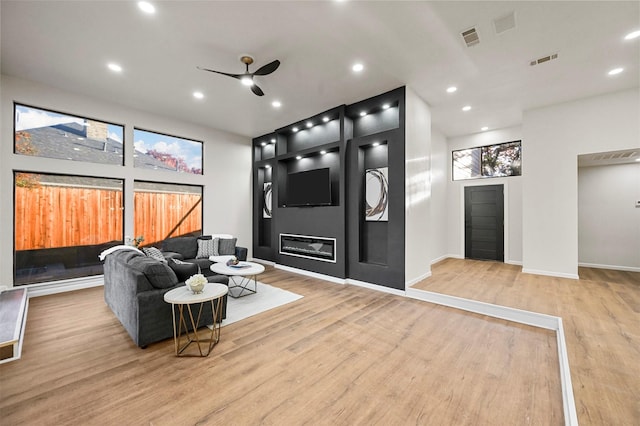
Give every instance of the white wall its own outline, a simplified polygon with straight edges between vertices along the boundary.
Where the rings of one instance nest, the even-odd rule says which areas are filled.
[[[637,88],[526,111],[523,118],[523,141],[525,145],[523,164],[523,271],[538,274],[577,278],[578,258],[578,187],[577,156],[581,154],[636,148],[640,139],[640,92]]]
[[[431,166],[430,160],[431,154],[431,114],[429,106],[407,86],[405,102],[406,106],[405,121],[405,282],[408,286],[430,275],[430,241],[432,237],[431,220],[431,178],[430,174]]]
[[[35,170],[45,172],[121,178],[125,179],[125,188],[132,188],[134,179],[203,185],[204,210],[203,219],[204,233],[230,233],[238,236],[238,244],[251,249],[251,142],[248,138],[120,106],[116,104],[77,95],[32,82],[2,75],[0,83],[0,100],[1,104],[0,123],[0,198],[3,202],[0,208],[0,283],[7,286],[13,284],[13,170]],[[118,166],[31,157],[13,154],[13,101],[25,104],[125,125],[125,161],[125,166]],[[134,126],[186,138],[204,141],[204,175],[191,175],[149,170],[134,169],[132,143]],[[133,194],[125,191],[125,235],[133,235]]]
[[[635,207],[636,201],[640,201],[640,163],[592,167],[583,167],[578,169],[578,256],[580,265],[640,272],[640,208]]]
[[[448,165],[450,162],[450,153],[448,150],[446,137],[440,132],[432,128],[431,140],[431,231],[429,239],[430,245],[430,260],[432,264],[445,258],[448,253],[448,198],[449,182]]]
[[[522,177],[490,178],[482,179],[451,181],[452,172],[451,166],[452,151],[462,149],[514,141],[522,139],[522,132],[520,127],[506,128],[448,139],[448,145],[446,170],[448,183],[448,203],[447,244],[449,257],[464,258],[465,253],[464,228],[464,190],[465,186],[484,185],[504,185],[504,198],[505,214],[504,218],[505,252],[505,263],[522,264]],[[522,140],[523,174],[528,172],[528,143]]]

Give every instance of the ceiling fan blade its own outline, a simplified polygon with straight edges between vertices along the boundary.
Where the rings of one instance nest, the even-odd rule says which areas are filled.
[[[257,85],[253,84],[251,87],[252,92],[256,95],[259,96],[263,96],[264,94],[264,93]]]
[[[200,67],[196,67],[201,70],[202,70],[219,74],[239,79],[246,74],[232,74],[218,71]]]
[[[280,65],[280,61],[279,60],[275,60],[270,63],[263,66],[253,73],[255,75],[267,75],[275,71]]]

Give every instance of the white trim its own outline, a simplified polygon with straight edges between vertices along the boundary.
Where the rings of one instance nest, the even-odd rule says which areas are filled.
[[[357,286],[386,293],[392,294],[400,296],[406,296],[406,291],[375,284],[352,279],[346,279],[346,284],[348,284]]]
[[[28,288],[26,292],[22,313],[22,321],[21,321],[19,337],[17,343],[13,345],[13,356],[2,360],[0,360],[0,364],[1,364],[17,360],[21,358],[22,347],[24,339],[24,335],[26,327],[26,322],[28,313],[29,301],[29,293]]]
[[[274,267],[277,269],[281,269],[290,272],[308,276],[339,284],[346,284],[345,279],[335,277],[314,272],[296,268],[291,267],[279,264],[275,264]]]
[[[408,289],[406,296],[412,298],[457,309],[481,314],[510,321],[555,331],[556,335],[560,377],[565,425],[570,426],[577,426],[578,423],[569,365],[568,355],[562,322],[562,318],[554,316],[497,305],[416,289]]]
[[[519,266],[522,266],[522,261],[509,260],[505,260],[504,263],[507,264]]]
[[[429,271],[425,273],[416,278],[412,279],[408,281],[405,281],[405,289],[412,286],[417,283],[432,276],[432,273],[433,272]]]
[[[568,355],[563,327],[562,318],[558,317],[558,328],[556,331],[558,356],[559,360],[560,375],[562,390],[565,425],[574,426],[578,426],[578,419],[576,410],[569,364]]]
[[[578,265],[580,267],[587,267],[592,268],[612,270],[632,272],[640,272],[640,267],[626,266],[609,265],[599,264],[585,263],[579,262]]]
[[[435,259],[434,258],[431,262],[431,265],[433,265],[450,257],[453,257],[453,255],[443,255],[439,257]]]
[[[578,275],[576,274],[571,274],[561,273],[549,271],[536,270],[534,269],[523,268],[522,271],[524,273],[534,274],[539,275],[556,277],[563,278],[575,279],[579,279]]]
[[[532,326],[553,330],[557,330],[557,317],[524,310],[472,300],[423,290],[411,289],[407,293],[408,297],[436,304],[450,307],[493,317]]]
[[[101,286],[104,285],[104,275],[97,275],[96,276],[67,280],[63,280],[55,282],[27,285],[29,298],[60,293],[77,290]]]
[[[266,265],[275,267],[276,265],[276,263],[275,262],[257,258],[252,257],[251,256],[250,261],[260,263]]]

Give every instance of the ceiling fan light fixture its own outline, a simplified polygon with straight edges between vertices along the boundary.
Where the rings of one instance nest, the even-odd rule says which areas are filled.
[[[254,84],[253,79],[251,76],[242,76],[240,80],[243,85],[247,86],[251,86]]]

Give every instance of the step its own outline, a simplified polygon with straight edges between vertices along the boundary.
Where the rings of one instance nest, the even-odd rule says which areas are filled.
[[[20,358],[28,307],[27,288],[14,288],[0,292],[0,363],[16,360]]]

